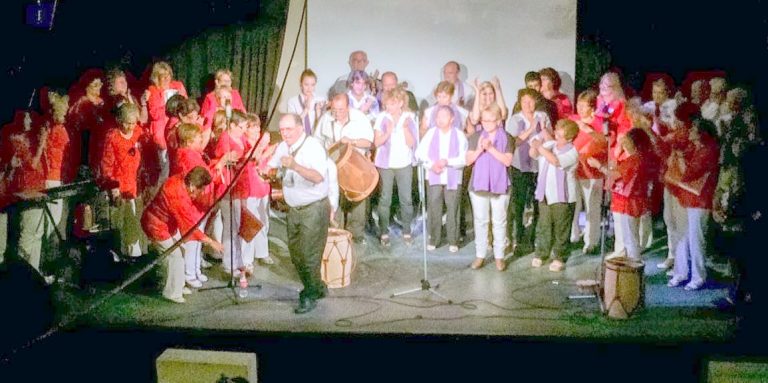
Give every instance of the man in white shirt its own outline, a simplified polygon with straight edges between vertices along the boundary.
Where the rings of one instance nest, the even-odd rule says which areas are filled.
[[[472,86],[468,83],[460,79],[460,64],[455,61],[449,61],[442,67],[442,75],[443,81],[447,81],[453,84],[455,90],[452,96],[451,102],[456,105],[462,108],[470,108],[474,101],[474,91]],[[431,94],[428,100],[430,104],[434,104],[436,101]]]
[[[337,143],[350,145],[362,155],[369,159],[368,154],[374,138],[373,129],[367,117],[361,111],[350,109],[348,94],[342,93],[333,97],[331,101],[331,110],[321,118],[314,135],[324,146],[327,150]],[[357,202],[350,201],[341,194],[340,209],[336,221],[352,234],[355,241],[359,243],[365,243],[364,231],[366,220],[367,199]]]
[[[283,169],[283,189],[285,200],[289,207],[287,215],[287,224],[288,246],[292,262],[295,266],[304,288],[299,294],[300,302],[294,313],[300,314],[308,312],[316,307],[316,300],[324,297],[327,293],[327,289],[320,275],[322,255],[326,244],[330,216],[328,170],[327,155],[321,143],[305,134],[301,117],[296,114],[285,114],[280,118],[279,127],[283,142],[279,144],[272,158],[269,162],[269,167]]]

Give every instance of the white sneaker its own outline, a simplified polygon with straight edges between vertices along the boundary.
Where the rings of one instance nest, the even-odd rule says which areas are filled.
[[[164,295],[164,298],[170,301],[177,303],[184,303],[187,301],[182,297],[175,298],[165,297]]]
[[[680,286],[683,282],[683,281],[684,280],[673,277],[668,283],[667,286],[670,287],[676,287]]]
[[[455,253],[459,251],[459,250],[458,246],[451,245],[452,246],[449,246],[448,250],[450,251],[448,252]]]
[[[197,276],[197,280],[203,283],[208,281],[208,277],[207,276],[202,274],[198,274]]]
[[[186,280],[187,287],[188,286],[194,288],[201,288],[202,286],[202,282],[196,279],[192,279],[194,280]]]
[[[666,258],[664,261],[656,265],[658,267],[656,268],[667,270],[665,269],[670,269],[674,264],[674,259],[672,258]]]
[[[695,282],[692,281],[690,282],[683,288],[687,291],[699,290],[700,289],[703,287],[704,283],[703,281]]]
[[[433,245],[428,245],[427,248],[428,251],[433,251],[437,248]]]
[[[183,296],[184,295],[188,295],[192,294],[192,290],[185,286],[182,291]]]

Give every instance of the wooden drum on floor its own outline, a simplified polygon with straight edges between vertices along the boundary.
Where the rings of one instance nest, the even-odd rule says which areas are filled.
[[[605,260],[604,297],[604,301],[608,316],[615,319],[627,319],[637,309],[643,306],[645,294],[644,289],[645,286],[643,277],[644,267],[644,263],[640,261],[624,257]]]
[[[328,148],[328,155],[336,164],[338,171],[338,183],[345,196],[349,201],[356,202],[363,200],[378,186],[379,174],[374,164],[367,158],[361,154],[350,145],[342,144],[339,142]]]
[[[328,288],[340,288],[348,286],[351,282],[351,276],[355,263],[355,258],[352,245],[352,236],[350,232],[341,229],[329,228],[326,246],[323,255],[321,263],[321,278],[326,284]]]

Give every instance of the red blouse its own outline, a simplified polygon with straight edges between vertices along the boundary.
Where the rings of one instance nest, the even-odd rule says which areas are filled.
[[[689,208],[712,209],[713,199],[719,173],[719,149],[717,144],[712,138],[702,137],[702,147],[696,149],[692,143],[684,154],[686,168],[681,177],[681,182],[691,182],[699,179],[708,173],[699,196],[678,187],[671,189],[672,193],[676,196],[683,207]]]
[[[219,105],[215,92],[212,91],[207,94],[201,106],[200,115],[204,117],[205,121],[203,127],[204,132],[211,129],[215,113],[224,107]],[[246,112],[240,93],[236,89],[232,89],[231,93],[232,99],[232,109]]]
[[[103,157],[100,164],[100,170],[99,185],[102,189],[107,190],[118,188],[122,198],[129,199],[137,198],[138,192],[138,173],[141,162],[141,147],[139,140],[143,132],[140,126],[137,124],[130,138],[125,138],[118,128],[111,129],[107,135],[105,140]]]
[[[187,98],[187,93],[183,84],[179,81],[171,81],[168,89],[164,90],[154,85],[149,86],[150,95],[148,101],[148,112],[149,116],[150,132],[153,138],[153,141],[159,149],[166,149],[165,133],[165,129],[168,123],[169,118],[166,114],[166,101],[170,96],[166,97],[166,92],[171,93],[174,91]]]
[[[142,228],[150,240],[157,242],[167,240],[178,231],[182,235],[194,228],[191,234],[185,241],[195,240],[200,241],[206,238],[205,234],[195,226],[201,215],[194,205],[185,185],[183,176],[175,175],[167,179],[156,196],[144,211],[141,220]]]
[[[46,180],[62,181],[62,172],[69,168],[69,164],[72,160],[70,152],[70,138],[68,132],[63,124],[53,124],[49,131],[46,145],[42,159],[43,166],[46,176]],[[65,159],[65,155],[70,157]]]
[[[573,105],[567,95],[559,92],[551,99],[555,104],[557,108],[558,119],[568,118],[573,112]],[[552,121],[553,125],[557,122],[556,121]]]
[[[214,152],[214,162],[218,162],[227,152],[234,151],[237,153],[239,162],[231,167],[231,171],[225,167],[220,176],[214,173],[214,180],[217,184],[216,189],[216,195],[222,194],[229,184],[231,177],[233,177],[237,170],[241,165],[250,148],[245,135],[238,138],[234,138],[230,136],[229,132],[224,132],[217,142]],[[251,166],[247,166],[241,174],[232,190],[233,198],[245,199],[250,195],[250,179],[253,177],[249,174],[254,170]]]
[[[652,176],[641,156],[637,154],[626,157],[618,163],[618,169],[619,175],[614,184],[612,192],[611,211],[635,217],[640,217],[648,211],[650,206],[649,186]]]
[[[598,170],[588,165],[587,161],[590,157],[598,160],[604,165],[607,161],[607,139],[601,134],[602,124],[602,119],[598,117],[594,117],[590,125],[594,131],[590,134],[580,130],[573,143],[579,154],[579,163],[576,174],[578,179],[600,179],[605,176]],[[569,118],[574,121],[580,121],[579,115],[571,115]]]

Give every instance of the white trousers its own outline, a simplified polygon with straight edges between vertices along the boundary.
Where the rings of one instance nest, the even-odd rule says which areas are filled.
[[[184,250],[185,278],[187,280],[196,280],[202,274],[201,270],[202,252],[202,242],[193,240],[191,240],[184,243],[182,246]],[[207,217],[202,220],[202,221],[198,227],[203,232],[207,223]]]
[[[476,258],[485,258],[489,246],[488,239],[488,231],[489,223],[492,223],[493,237],[493,254],[495,259],[503,259],[506,236],[507,218],[507,209],[509,202],[509,194],[496,194],[485,192],[479,192],[469,191],[470,201],[471,201],[474,220],[475,241],[476,253]]]
[[[653,242],[653,221],[651,213],[647,212],[640,217],[639,228],[639,243],[641,250],[650,248]]]
[[[269,256],[268,247],[269,213],[269,196],[265,196],[260,198],[250,197],[246,200],[246,209],[263,223],[262,229],[250,242],[246,242],[244,239],[240,238],[241,242],[241,248],[242,258],[244,265],[252,265],[254,259],[265,258]]]
[[[625,214],[613,212],[613,216],[615,229],[615,248],[614,250],[617,254],[626,249],[627,256],[630,258],[640,260],[641,258],[640,237],[639,230],[641,218],[632,216]]]
[[[673,273],[673,277],[679,280],[687,280],[690,275],[690,283],[701,283],[705,282],[707,275],[704,261],[706,250],[706,234],[709,228],[710,223],[711,211],[707,209],[693,208],[684,208],[683,213],[675,217],[676,219],[675,226],[678,231],[679,240],[675,249],[675,259]]]
[[[165,276],[165,283],[162,292],[163,296],[170,299],[177,299],[183,297],[183,290],[185,282],[184,271],[184,262],[183,247],[179,246],[166,257],[162,263]],[[175,243],[180,240],[181,234],[177,231],[171,238],[158,242],[153,242],[161,254],[171,247]]]
[[[35,270],[40,271],[40,266],[42,246],[42,242],[45,232],[45,214],[43,208],[33,207],[23,209],[20,213],[20,226],[19,249],[21,257],[29,263]]]
[[[223,253],[222,262],[225,272],[230,272],[231,270],[240,268],[244,265],[241,250],[241,238],[239,235],[239,231],[241,220],[241,209],[245,201],[234,197],[231,201],[232,205],[230,211],[230,198],[228,196],[220,201],[219,206],[221,212],[222,224],[223,229],[222,234]]]
[[[585,213],[586,221],[583,233],[585,247],[591,247],[599,244],[600,232],[600,220],[602,191],[604,179],[579,179],[577,191],[579,195],[576,202],[571,232],[571,242],[577,242],[582,233],[579,223],[579,213],[583,210]]]
[[[667,259],[675,259],[675,250],[680,240],[680,231],[676,226],[676,219],[673,217],[685,215],[684,210],[675,196],[665,187],[663,197],[663,218],[666,226],[668,245],[668,252]]]

